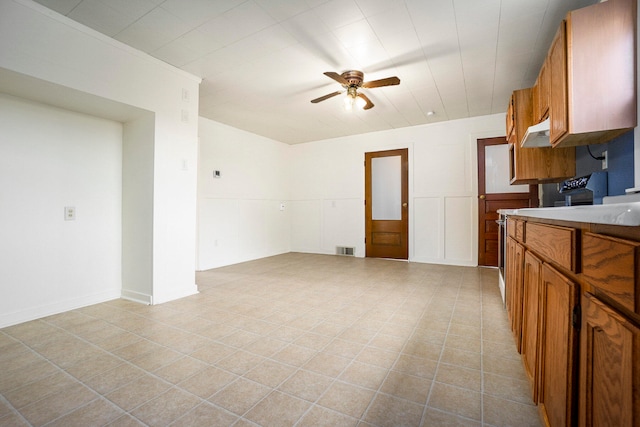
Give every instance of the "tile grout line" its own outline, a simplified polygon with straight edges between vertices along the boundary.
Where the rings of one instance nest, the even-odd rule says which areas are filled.
[[[400,359],[412,339],[420,329],[420,321],[428,311],[429,305],[445,287],[447,278],[455,278],[458,282],[449,318],[439,352],[429,387],[422,410],[421,422],[424,423],[428,407],[440,369],[449,364],[444,362],[445,356],[444,350],[448,338],[450,338],[457,306],[464,310],[466,298],[462,299],[464,283],[469,279],[480,281],[480,372],[481,376],[480,391],[480,423],[487,426],[484,410],[485,378],[484,371],[485,367],[483,355],[486,349],[484,328],[486,321],[484,314],[485,303],[484,298],[487,294],[489,284],[484,282],[489,280],[482,277],[472,277],[472,271],[465,269],[455,270],[446,274],[441,273],[437,279],[440,284],[429,289],[428,293],[422,292],[418,280],[434,280],[435,276],[427,275],[419,269],[416,270],[422,279],[417,280],[414,272],[408,272],[406,278],[393,277],[399,269],[388,270],[375,268],[360,277],[356,274],[351,276],[345,281],[340,281],[340,276],[347,270],[346,263],[339,263],[324,263],[319,269],[335,267],[330,276],[330,291],[326,294],[316,289],[315,285],[323,282],[319,279],[316,284],[315,278],[304,287],[310,290],[293,295],[290,302],[278,302],[296,287],[295,276],[301,273],[295,267],[292,274],[288,270],[292,263],[281,263],[269,269],[268,285],[263,292],[254,281],[263,271],[246,275],[250,280],[248,292],[242,294],[243,279],[236,279],[236,284],[222,292],[224,298],[231,298],[230,304],[225,307],[224,303],[215,300],[214,293],[201,293],[203,299],[182,300],[182,303],[172,306],[167,305],[167,310],[160,308],[151,312],[145,308],[121,303],[116,300],[107,302],[104,309],[87,310],[79,309],[75,312],[83,317],[108,323],[116,330],[137,336],[137,340],[108,350],[99,344],[110,338],[105,338],[95,342],[89,341],[91,330],[82,327],[81,317],[76,318],[71,316],[42,320],[42,324],[61,331],[120,362],[119,366],[125,363],[140,370],[142,375],[147,374],[166,384],[168,388],[132,409],[127,411],[112,402],[101,393],[86,384],[88,383],[75,377],[68,370],[84,361],[84,358],[65,369],[32,347],[38,344],[37,338],[41,336],[36,333],[29,337],[29,331],[42,333],[37,329],[17,329],[18,335],[28,340],[32,345],[28,344],[12,335],[0,330],[5,335],[13,341],[18,342],[41,360],[45,361],[55,368],[56,372],[43,378],[62,373],[76,383],[89,388],[98,397],[84,404],[83,408],[100,399],[117,408],[122,413],[118,417],[127,415],[133,417],[132,412],[151,401],[174,390],[183,392],[197,399],[194,407],[169,422],[174,423],[187,416],[198,407],[204,404],[208,404],[236,418],[236,424],[250,419],[244,417],[257,405],[276,391],[285,395],[310,403],[309,407],[294,422],[299,425],[314,407],[325,408],[333,413],[342,415],[363,424],[378,396],[389,396],[407,403],[420,404],[408,398],[394,395],[382,391],[383,386],[398,365]],[[266,395],[242,415],[236,414],[208,400],[230,385],[241,379],[269,387]],[[358,419],[337,410],[320,405],[319,402],[332,386],[338,383],[351,385],[373,392],[372,397]],[[339,355],[333,352],[329,353],[325,352],[326,348],[337,340],[341,340],[361,346],[356,353],[349,352],[348,363],[335,375],[328,375],[323,372],[317,372],[304,367],[314,358],[321,354]],[[231,382],[216,390],[207,398],[203,398],[178,385],[180,383],[196,376],[209,366],[231,374],[235,377]],[[279,389],[296,374],[307,371],[331,380],[321,394],[312,402],[296,395]],[[339,377],[356,363],[385,370],[383,377],[375,390]],[[268,360],[294,369],[274,387],[246,376]],[[156,374],[159,370],[185,358],[202,363],[203,367],[196,372],[174,383]],[[139,354],[128,352],[136,356],[119,355],[114,352],[129,346],[144,341],[154,345],[156,349],[165,349],[177,354],[174,360],[171,353],[157,366],[153,361],[144,359],[145,355],[149,355],[154,350],[144,351]],[[392,362],[374,358],[378,354],[374,351],[361,360],[357,360],[368,349],[386,351],[381,345],[372,345],[374,339],[389,335],[404,340],[397,350],[392,350],[395,354]],[[246,352],[255,356],[258,362],[241,374],[230,371],[217,365],[219,361],[229,358],[238,351]],[[152,333],[155,323],[160,329],[169,328],[187,336],[197,337],[204,344],[196,346],[187,342],[189,350],[182,350],[176,346],[182,342],[182,335],[171,336],[171,340],[156,341],[154,337],[161,337]],[[172,323],[172,320],[189,313],[190,308],[215,302],[214,311],[223,308],[225,315],[223,322],[219,323],[202,316],[206,312],[205,308],[198,309],[197,314],[181,323]],[[292,364],[288,361],[279,360],[273,356],[288,347],[298,347],[306,349],[311,356],[302,364]],[[208,362],[191,355],[210,344],[220,345],[233,351],[232,353],[217,359],[213,362]],[[227,326],[234,330],[217,338],[211,338],[196,331],[197,319],[214,324]],[[283,342],[284,346],[266,356],[264,351],[257,347],[253,352],[249,346],[266,337]],[[388,308],[394,307],[383,322],[377,322],[371,314],[376,308],[363,309],[369,304],[376,305],[390,297]],[[324,322],[330,322],[334,314],[339,316],[341,328],[339,332],[322,334],[313,330]],[[274,331],[286,327],[300,330],[293,338],[281,339],[285,336],[271,336]],[[250,316],[251,308],[271,304],[275,301],[279,303],[277,310],[261,310],[262,316]],[[303,337],[308,336],[313,340],[313,333],[328,339],[322,346],[312,346],[312,341],[307,341],[308,347],[303,341],[297,342]],[[305,327],[295,327],[295,319],[305,319],[312,316],[312,321],[305,323]],[[410,304],[417,295],[425,300],[416,315],[417,304]],[[426,335],[421,338],[422,341],[439,340],[440,333],[436,331],[431,337]],[[339,286],[343,284],[354,285],[344,295],[340,294]],[[439,412],[470,420],[464,416],[437,408],[432,408]],[[402,326],[402,321],[410,320],[414,323],[407,333]],[[350,328],[363,330],[362,335],[345,334]],[[108,314],[122,312],[113,323],[109,321]],[[48,351],[49,355],[60,362],[61,353]],[[275,327],[265,333],[260,331],[264,327],[259,322]],[[273,321],[277,318],[268,319],[276,313],[282,313],[282,321]],[[395,325],[403,329],[397,335],[390,333]],[[51,423],[80,408],[75,408],[53,420],[46,422]],[[39,378],[11,389],[17,389],[43,379]],[[412,371],[402,372],[410,377],[421,378]],[[132,382],[136,378],[108,392],[119,390]],[[140,326],[136,326],[135,319],[139,317],[144,320]],[[113,369],[103,369],[92,377],[108,372]],[[239,340],[222,340],[235,334]],[[22,415],[14,406],[7,402],[12,411]],[[377,278],[378,271],[385,271],[383,278]],[[461,312],[461,324],[465,323],[465,313]],[[335,297],[339,304],[333,306],[330,301]],[[366,287],[361,286],[362,279],[368,281]],[[268,292],[275,291],[274,297],[270,298]],[[385,341],[389,343],[396,347],[395,341]],[[299,262],[303,264],[307,261],[306,257]],[[371,298],[374,291],[381,291]],[[133,361],[140,360],[140,366]],[[253,338],[245,342],[245,337]],[[293,319],[287,319],[288,315],[293,316]],[[26,405],[36,404],[39,400]],[[341,351],[337,346],[334,351]],[[395,317],[404,313],[408,315]],[[362,340],[368,337],[366,343]],[[298,311],[301,307],[305,311]],[[383,344],[382,340],[376,344]],[[498,372],[497,376],[504,376]],[[465,332],[462,328],[459,333]],[[98,353],[94,357],[100,357]],[[449,297],[447,292],[444,296]],[[232,310],[237,307],[237,311]]]
[[[457,290],[456,297],[456,301],[453,306],[450,314],[448,323],[447,330],[444,341],[442,344],[442,346],[433,376],[432,382],[425,402],[420,422],[421,427],[426,421],[426,414],[429,408],[429,404],[433,390],[438,374],[442,358],[451,327],[451,322],[453,317],[460,292],[461,283],[460,283]],[[443,286],[444,284],[440,285]]]

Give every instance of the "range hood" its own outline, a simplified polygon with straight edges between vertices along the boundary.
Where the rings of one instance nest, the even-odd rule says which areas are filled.
[[[526,132],[522,140],[521,145],[523,147],[551,147],[549,136],[550,123],[550,119],[548,118],[542,122],[535,125],[529,127]]]

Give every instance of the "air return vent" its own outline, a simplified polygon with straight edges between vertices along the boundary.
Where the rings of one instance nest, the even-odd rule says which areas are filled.
[[[353,256],[355,255],[355,247],[350,247],[336,246],[336,255]]]

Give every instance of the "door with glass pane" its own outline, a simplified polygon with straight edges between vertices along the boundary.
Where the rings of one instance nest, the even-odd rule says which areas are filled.
[[[366,257],[372,257],[403,259],[408,259],[408,148],[377,152],[365,153],[365,229]]]
[[[498,228],[496,221],[498,218],[497,209],[512,209],[528,207],[537,207],[538,203],[537,185],[510,185],[509,164],[509,147],[505,137],[477,139],[478,157],[478,209],[479,219],[478,228],[479,232],[478,239],[478,265],[485,266],[497,266],[499,251],[504,249],[499,241]]]

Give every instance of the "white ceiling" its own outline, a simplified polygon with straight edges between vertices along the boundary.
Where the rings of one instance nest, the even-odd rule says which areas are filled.
[[[35,0],[42,5],[203,79],[200,89],[200,116],[290,144],[455,119],[505,112],[510,94],[515,89],[532,86],[557,28],[567,11],[598,2],[593,0],[105,0]],[[401,85],[363,90],[376,106],[368,111],[345,112],[340,95],[314,105],[310,100],[341,89],[340,84],[321,74],[326,71],[342,72],[350,69],[362,70],[367,81],[396,75],[401,79]]]

